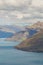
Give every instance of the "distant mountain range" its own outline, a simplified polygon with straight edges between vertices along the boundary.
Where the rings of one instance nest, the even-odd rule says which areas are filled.
[[[6,39],[6,41],[19,41],[24,40],[28,37],[26,36],[29,36],[29,32],[23,31],[21,31],[16,33],[11,37]]]
[[[16,33],[23,30],[25,29],[21,27],[14,25],[16,26],[10,25],[6,25],[2,26],[4,25],[0,25],[0,38],[7,38],[11,37]]]
[[[16,33],[11,37],[6,39],[8,41],[18,41],[22,40],[22,41],[33,36],[34,34],[38,32],[37,30],[33,29],[28,29],[26,30],[25,28],[25,31],[20,31]]]
[[[10,32],[0,31],[0,38],[9,38],[13,36],[14,34]]]
[[[25,26],[23,31],[20,31],[14,34],[15,35],[10,38],[5,39],[8,41],[15,41],[24,40],[31,37],[38,32],[43,28],[42,25],[43,27],[43,23],[42,22],[38,22],[36,23],[31,26]]]
[[[35,24],[30,27],[27,27],[27,29],[34,29],[39,31],[32,36],[33,37],[28,38],[18,45],[14,47],[20,50],[32,52],[43,52],[43,23],[41,22],[39,22]],[[32,33],[33,33],[33,32],[32,31]]]
[[[1,26],[0,24],[0,38],[7,38],[4,40],[9,41],[22,41],[28,38],[30,38],[37,33],[43,29],[43,22],[38,22],[36,23],[31,26],[27,26],[23,27],[14,25],[9,25]]]
[[[24,28],[19,26],[13,25],[3,25],[5,26],[0,25],[0,30],[7,32],[11,32],[14,33],[18,32],[22,30],[26,30]]]

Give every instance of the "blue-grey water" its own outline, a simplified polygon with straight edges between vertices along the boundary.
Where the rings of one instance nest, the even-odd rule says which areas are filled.
[[[14,46],[20,43],[18,42],[12,42],[0,41],[0,65],[43,65],[43,53],[39,53],[27,52],[22,51],[18,50],[13,47]]]

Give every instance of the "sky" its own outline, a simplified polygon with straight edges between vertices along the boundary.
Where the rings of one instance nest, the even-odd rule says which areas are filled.
[[[6,24],[11,25],[11,24],[14,25],[16,24],[17,25],[27,25],[29,24],[27,23],[32,24],[38,21],[39,21],[43,22],[43,0],[0,0],[0,25],[8,25]]]

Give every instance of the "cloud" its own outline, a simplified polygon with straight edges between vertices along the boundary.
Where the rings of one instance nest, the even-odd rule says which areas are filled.
[[[32,6],[35,7],[43,7],[43,0],[32,0]]]
[[[27,21],[27,22],[34,19],[37,20],[38,19],[39,20],[43,19],[43,0],[0,0],[0,19],[1,17],[3,20],[3,17],[6,22],[5,18],[6,20],[7,18],[9,23],[9,20],[11,24],[13,20],[14,23],[15,21],[18,22],[16,21],[23,22]],[[12,21],[11,22],[11,20],[12,20]]]

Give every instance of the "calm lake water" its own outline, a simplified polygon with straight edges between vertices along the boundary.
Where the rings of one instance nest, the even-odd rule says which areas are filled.
[[[43,65],[43,53],[39,53],[27,52],[21,51],[14,48],[13,46],[17,45],[19,42],[9,42],[1,41],[0,44],[0,65]]]

